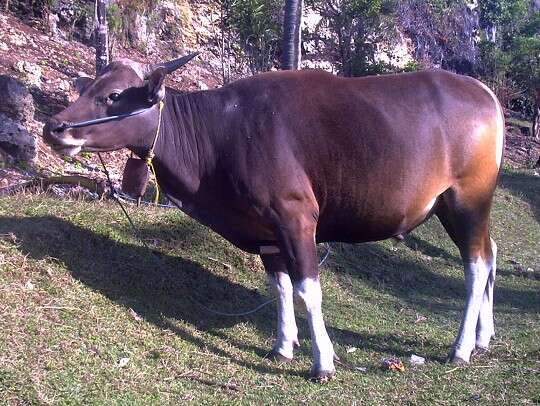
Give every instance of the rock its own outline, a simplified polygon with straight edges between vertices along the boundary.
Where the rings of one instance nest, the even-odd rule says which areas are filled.
[[[17,80],[7,75],[0,75],[0,105],[0,149],[15,160],[30,162],[34,162],[37,155],[37,142],[29,129],[36,126],[33,119],[35,110],[32,97],[25,86]]]
[[[23,74],[28,84],[39,88],[41,85],[42,70],[40,66],[27,61],[17,61],[13,66],[15,70]]]
[[[157,12],[159,21],[157,31],[161,40],[168,41],[172,41],[172,45],[182,42],[186,38],[184,37],[193,35],[192,30],[192,24],[193,16],[188,3],[184,1],[163,1],[159,3]]]
[[[148,17],[137,13],[130,15],[130,17],[133,23],[132,23],[129,30],[130,38],[133,45],[141,49],[145,49],[147,50],[153,46],[155,42],[155,35],[148,30]]]
[[[27,41],[25,37],[21,35],[16,34],[12,34],[12,35],[8,37],[11,43],[12,44],[16,46],[22,46],[27,45]]]
[[[8,45],[3,42],[0,42],[0,51],[4,51],[4,52],[9,50],[9,49]]]
[[[57,89],[59,90],[64,93],[65,93],[71,90],[71,84],[69,81],[61,79],[58,80]]]
[[[410,358],[410,361],[411,365],[421,365],[425,364],[425,358],[414,354],[412,354]]]
[[[203,82],[199,80],[198,82],[197,80],[197,85],[200,90],[207,90],[209,89],[208,85],[207,85]]]
[[[0,113],[0,149],[12,157],[16,160],[28,162],[34,162],[37,156],[37,140],[25,127],[18,122]]]
[[[0,113],[16,121],[25,122],[33,120],[35,110],[32,96],[24,85],[16,79],[6,75],[0,75],[0,100],[2,101],[0,104]]]

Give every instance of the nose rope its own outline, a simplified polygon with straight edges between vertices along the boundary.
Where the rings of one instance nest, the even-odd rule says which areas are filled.
[[[162,117],[162,113],[164,106],[164,102],[160,100],[159,107],[159,115],[157,129],[150,149],[145,159],[145,162],[149,168],[154,178],[155,185],[156,191],[154,202],[156,205],[159,203],[160,193],[159,187],[157,179],[157,175],[153,164],[153,160],[155,156],[154,150],[159,136],[161,125]]]
[[[133,112],[89,120],[76,123],[68,122],[63,123],[57,128],[61,131],[69,129],[81,128],[93,125],[101,124],[126,118],[135,116],[143,113],[153,108],[153,106],[148,108],[133,111]],[[162,116],[162,112],[164,107],[164,102],[160,100],[159,107],[159,115],[156,133],[153,139],[149,152],[144,160],[149,168],[154,179],[156,189],[156,193],[154,201],[156,205],[159,203],[160,193],[156,172],[153,164],[153,160],[155,156],[154,150],[160,132]]]
[[[152,107],[136,110],[132,112],[118,115],[114,115],[85,121],[75,123],[69,122],[62,123],[58,128],[58,130],[63,131],[69,129],[81,128],[93,125],[101,124],[126,118],[138,115],[143,113],[151,109]]]

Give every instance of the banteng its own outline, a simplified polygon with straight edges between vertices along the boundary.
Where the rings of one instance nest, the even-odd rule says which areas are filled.
[[[297,295],[305,305],[312,338],[313,354],[312,378],[326,380],[335,373],[333,347],[326,330],[321,309],[322,296],[317,263],[316,243],[328,241],[355,243],[380,240],[407,233],[435,213],[459,249],[464,263],[467,297],[462,322],[449,358],[455,362],[468,362],[475,347],[486,350],[494,333],[493,314],[493,291],[496,268],[496,246],[489,234],[490,209],[502,159],[504,123],[503,112],[494,94],[477,80],[442,71],[434,71],[360,78],[339,78],[321,71],[271,72],[247,78],[215,90],[183,93],[164,87],[166,75],[187,62],[193,55],[155,67],[124,60],[113,62],[94,81],[88,78],[77,101],[48,121],[43,137],[59,153],[74,155],[81,151],[107,151],[126,148],[145,159],[158,129],[160,101],[165,101],[156,145],[154,163],[159,185],[171,200],[182,203],[182,210],[245,251],[259,254],[278,296],[278,334],[272,353],[281,360],[290,360],[298,342],[292,295]],[[142,111],[142,113],[93,125],[77,126],[72,123]]]

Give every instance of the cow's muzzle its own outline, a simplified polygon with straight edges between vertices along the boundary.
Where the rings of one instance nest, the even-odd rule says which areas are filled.
[[[66,130],[66,123],[53,118],[51,118],[44,127],[43,132],[43,140],[56,152],[62,155],[75,156],[80,150],[87,140],[81,139],[73,138],[71,132]]]

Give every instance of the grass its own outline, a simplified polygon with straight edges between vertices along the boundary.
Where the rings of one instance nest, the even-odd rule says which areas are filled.
[[[150,250],[135,239],[119,209],[111,203],[61,200],[43,195],[16,196],[0,200],[0,404],[106,404],[131,405],[200,403],[209,404],[419,404],[540,404],[540,179],[525,172],[510,172],[503,175],[493,211],[493,235],[499,245],[499,266],[496,293],[497,336],[490,353],[461,368],[443,363],[457,330],[464,297],[462,270],[457,251],[436,219],[430,220],[397,246],[389,241],[353,246],[334,244],[330,258],[323,267],[324,310],[329,332],[342,362],[335,380],[326,385],[313,384],[304,379],[311,362],[309,333],[303,313],[298,314],[301,344],[294,362],[283,366],[264,359],[275,334],[275,303],[249,317],[219,317],[207,312],[198,302],[220,311],[235,312],[252,308],[270,297],[259,258],[239,251],[177,210],[129,208]],[[381,360],[390,357],[400,357],[407,367],[403,373],[382,370]],[[426,358],[426,365],[413,367],[407,362],[412,353]]]

